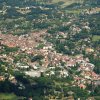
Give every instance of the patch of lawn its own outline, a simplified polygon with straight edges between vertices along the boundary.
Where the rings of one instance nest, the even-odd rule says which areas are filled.
[[[2,93],[0,93],[0,100],[18,100],[18,97],[14,94]]]
[[[100,36],[96,35],[94,35],[92,39],[92,41],[96,41],[100,40]]]

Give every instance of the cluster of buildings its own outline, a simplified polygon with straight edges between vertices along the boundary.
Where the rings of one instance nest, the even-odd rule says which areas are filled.
[[[75,67],[77,67],[77,71],[80,72],[80,76],[74,76],[75,81],[74,82],[74,86],[75,84],[77,85],[81,88],[86,88],[85,83],[86,85],[87,80],[100,80],[100,76],[93,72],[94,67],[95,67],[94,65],[90,63],[88,58],[84,58],[83,55],[71,56],[66,55],[59,53],[56,52],[53,46],[53,44],[48,42],[43,39],[44,34],[46,34],[46,31],[42,31],[40,32],[36,32],[28,34],[29,35],[14,36],[11,34],[1,34],[0,32],[0,45],[5,45],[9,47],[10,48],[19,47],[20,49],[20,51],[16,53],[13,52],[13,55],[15,55],[19,54],[23,52],[27,54],[35,56],[36,55],[42,55],[44,58],[39,61],[31,62],[31,61],[28,57],[28,60],[24,60],[27,58],[25,58],[21,60],[22,62],[16,62],[18,63],[14,64],[13,59],[14,59],[13,57],[9,55],[10,56],[4,55],[4,54],[0,56],[1,60],[2,58],[6,58],[8,62],[9,62],[15,66],[15,69],[19,70],[26,69],[31,69],[29,70],[22,70],[24,71],[26,75],[28,75],[32,77],[40,77],[42,71],[46,76],[52,76],[52,75],[60,78],[64,78],[68,76],[69,76],[69,74],[68,70],[70,70]],[[44,44],[43,48],[37,49],[36,48],[40,43],[44,43]],[[21,63],[24,61],[22,60],[26,61],[27,64],[22,65]],[[15,81],[14,77],[12,82],[15,82],[16,84],[16,79]],[[2,76],[1,78],[0,76],[0,80],[3,80]],[[63,35],[65,35],[62,33],[58,33]]]
[[[26,74],[32,76],[32,77],[37,76],[38,78],[41,74],[41,72],[45,73],[45,75],[50,76],[58,74],[57,78],[58,77],[65,77],[69,76],[68,68],[69,69],[70,69],[77,66],[78,64],[78,68],[77,71],[81,71],[81,74],[79,74],[85,78],[83,79],[98,80],[100,79],[100,76],[93,72],[93,68],[95,67],[93,64],[89,63],[89,59],[88,58],[84,58],[83,55],[72,56],[64,55],[60,53],[57,53],[54,48],[52,44],[45,41],[42,36],[47,32],[41,31],[43,32],[31,33],[27,35],[15,36],[14,36],[11,34],[1,34],[0,32],[0,43],[1,45],[5,45],[9,47],[10,48],[19,47],[21,51],[27,53],[27,54],[38,55],[42,55],[44,57],[41,61],[41,66],[38,61],[33,62],[32,63],[30,59],[26,60],[27,61],[27,65],[21,65],[21,63],[19,62],[15,64],[14,63],[15,68],[19,69],[26,69],[30,68],[30,71],[25,71]],[[2,58],[6,58],[8,62],[13,63],[13,57],[5,55],[1,55],[0,57]],[[38,50],[35,47],[40,43],[44,43],[44,46]],[[17,52],[15,55],[20,54],[20,52]],[[57,73],[56,67],[57,68],[59,69]],[[25,61],[25,59],[20,60],[23,61]],[[13,56],[14,54],[14,53],[12,54]]]
[[[1,34],[0,32],[0,43],[1,45],[5,45],[11,48],[18,47],[20,47],[21,50],[26,52],[29,53],[33,53],[34,49],[34,48],[37,44],[37,42],[39,42],[43,41],[41,37],[42,34],[45,34],[42,32],[36,32],[38,33],[34,32],[29,34],[31,36],[25,35],[18,36],[14,36],[11,34]]]
[[[94,7],[96,8],[87,9],[84,11],[85,13],[90,15],[99,13],[100,12],[100,8],[98,7]]]

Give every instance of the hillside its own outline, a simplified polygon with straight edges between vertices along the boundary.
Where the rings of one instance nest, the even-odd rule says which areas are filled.
[[[91,100],[100,100],[100,5],[99,0],[0,0],[0,97],[3,99],[11,99],[32,100]]]

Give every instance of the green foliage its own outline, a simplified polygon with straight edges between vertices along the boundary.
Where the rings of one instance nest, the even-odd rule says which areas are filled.
[[[100,85],[98,86],[94,89],[94,94],[95,96],[99,96],[100,94]]]
[[[35,48],[38,49],[42,49],[44,46],[44,44],[40,43],[42,44],[40,44]]]
[[[3,100],[17,100],[18,98],[16,95],[11,93],[12,94],[6,93],[0,93],[0,99]]]
[[[4,46],[4,48],[2,52],[0,53],[9,54],[10,52],[14,52],[18,51],[18,49],[20,48],[16,47],[11,48],[7,46]]]
[[[32,63],[33,62],[42,60],[44,57],[41,55],[37,55],[31,58]]]
[[[100,74],[100,66],[99,68],[100,64],[100,60],[99,57],[97,57],[95,58],[92,54],[87,56],[89,57],[91,63],[93,63],[95,65],[94,70],[97,74]]]
[[[81,32],[76,34],[74,37],[76,40],[84,39],[89,37],[90,34],[85,30]]]
[[[84,97],[86,99],[88,96],[88,92],[85,90],[81,89],[78,87],[71,87],[70,90],[74,92],[74,96],[75,98],[79,98],[80,96],[80,98]]]

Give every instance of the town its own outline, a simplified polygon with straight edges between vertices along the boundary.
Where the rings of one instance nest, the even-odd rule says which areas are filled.
[[[80,1],[74,4],[67,6],[61,2],[52,5],[51,1],[47,2],[43,1],[38,1],[32,5],[23,7],[17,6],[11,7],[9,2],[3,4],[2,9],[0,8],[0,49],[0,93],[13,93],[20,99],[25,100],[29,99],[30,100],[99,100],[100,98],[99,93],[100,95],[100,35],[100,22],[99,18],[100,14],[100,6],[95,1],[95,5],[92,5],[92,3]],[[11,14],[10,10],[14,11]],[[30,1],[24,1],[29,2]]]

